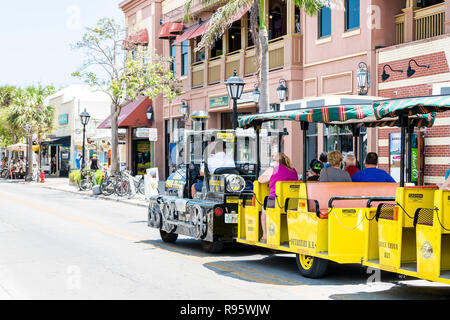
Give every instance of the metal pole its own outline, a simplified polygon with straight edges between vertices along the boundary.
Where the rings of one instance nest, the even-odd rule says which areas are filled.
[[[407,153],[406,160],[407,158],[406,169],[406,173],[407,175],[406,180],[407,178],[406,182],[410,183],[412,179],[411,164],[412,141],[412,134],[414,130],[411,124],[409,117],[408,118],[407,123],[408,145],[407,149]]]
[[[308,122],[303,121],[299,124],[301,124],[301,128],[303,132],[303,171],[302,178],[303,182],[306,182],[307,166],[307,132],[309,124]]]
[[[235,99],[233,99],[233,130],[236,130],[237,128],[237,100]]]
[[[261,167],[260,147],[260,135],[261,125],[257,125],[255,128],[256,134],[256,157],[257,155],[256,162],[256,171],[255,173],[256,179],[258,178],[260,173]]]
[[[401,132],[401,149],[400,170],[400,187],[404,187],[405,183],[405,161],[406,145],[405,147],[406,141],[406,132],[407,120],[407,116],[406,114],[406,118],[402,113],[399,118],[400,118]]]
[[[82,154],[82,161],[81,168],[84,169],[85,165],[85,126],[83,123],[83,137]]]

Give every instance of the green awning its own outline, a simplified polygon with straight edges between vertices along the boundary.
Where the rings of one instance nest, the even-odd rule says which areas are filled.
[[[429,114],[435,112],[442,112],[450,110],[450,95],[443,95],[441,96],[413,97],[413,98],[394,99],[384,100],[374,102],[373,106],[375,115],[377,119],[382,119],[388,117],[396,117],[400,114],[406,112],[410,116],[420,114]]]
[[[240,127],[246,128],[251,127],[258,123],[277,120],[306,121],[304,122],[335,124],[339,125],[348,124],[352,122],[359,122],[363,119],[371,117],[374,121],[372,104],[361,105],[344,105],[319,108],[300,109],[266,113],[243,116],[239,117],[238,121]]]
[[[436,113],[432,113],[424,114],[420,114],[410,117],[411,125],[414,127],[431,127],[434,125]],[[364,123],[365,126],[373,128],[376,127],[399,127],[400,123],[397,116],[394,118],[385,118],[381,120],[373,121]]]

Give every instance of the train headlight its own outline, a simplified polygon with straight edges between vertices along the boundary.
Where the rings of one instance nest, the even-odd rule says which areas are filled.
[[[231,174],[233,175],[228,175],[226,178],[226,188],[227,192],[238,192],[242,191],[245,187],[246,184],[244,178],[238,175],[237,175]]]

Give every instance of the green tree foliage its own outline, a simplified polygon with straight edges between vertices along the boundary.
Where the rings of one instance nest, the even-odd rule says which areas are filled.
[[[95,28],[89,28],[74,48],[83,50],[86,56],[86,61],[79,71],[72,73],[75,77],[79,78],[92,87],[104,92],[111,97],[111,117],[112,139],[111,147],[112,151],[111,162],[112,171],[116,171],[120,169],[118,149],[118,119],[122,107],[141,96],[148,96],[151,100],[162,93],[170,100],[180,94],[180,81],[175,78],[169,67],[170,59],[165,59],[152,52],[145,46],[127,42],[125,38],[126,33],[124,28],[112,19],[106,18],[99,20]],[[123,44],[129,50],[125,52],[122,48]],[[134,30],[128,30],[130,34]]]
[[[46,86],[39,84],[21,88],[9,86],[0,87],[0,144],[4,146],[10,144],[19,142],[27,136],[25,128],[26,124],[30,125],[31,134],[38,134],[38,141],[44,133],[49,133],[53,130],[54,114],[54,108],[51,106],[45,106],[44,99],[55,92],[54,86],[48,85]]]

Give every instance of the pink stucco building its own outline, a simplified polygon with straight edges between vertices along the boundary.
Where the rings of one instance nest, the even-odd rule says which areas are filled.
[[[450,1],[406,0],[347,0],[331,1],[331,7],[326,7],[316,16],[308,16],[296,7],[292,0],[265,0],[265,9],[269,30],[269,93],[271,109],[276,110],[281,104],[276,92],[281,78],[286,81],[290,102],[303,99],[316,100],[331,96],[337,96],[352,99],[364,98],[361,93],[367,96],[390,97],[422,94],[423,90],[407,91],[406,87],[429,85],[428,95],[432,93],[431,83],[442,83],[450,80],[448,76],[448,48],[450,28]],[[190,121],[183,117],[181,105],[188,105],[190,114],[196,110],[203,110],[209,113],[208,128],[231,128],[232,103],[228,98],[224,82],[236,70],[246,83],[243,96],[238,105],[238,112],[243,114],[258,112],[257,108],[250,97],[256,83],[254,58],[255,52],[249,29],[248,12],[236,20],[212,49],[205,52],[194,52],[193,48],[199,40],[205,25],[217,6],[213,4],[206,7],[196,0],[191,13],[194,20],[183,26],[184,0],[126,0],[119,4],[125,15],[129,34],[145,29],[148,33],[148,46],[163,55],[174,57],[173,70],[183,84],[183,93],[177,100],[169,101],[161,97],[153,101],[155,116],[154,126],[158,129],[158,141],[155,145],[155,165],[160,168],[160,175],[169,172],[170,143],[174,141],[180,128],[190,127]],[[308,141],[311,158],[336,147],[349,151],[354,150],[351,132],[317,125],[309,128]],[[407,55],[404,51],[423,42],[441,47],[429,53],[436,60],[429,60],[430,69],[418,71],[411,79],[405,79],[408,58],[418,56],[413,52]],[[386,145],[385,131],[378,129],[365,130],[358,141],[361,159],[367,151],[381,152],[382,166],[389,172],[388,157],[384,152]],[[301,144],[302,134],[298,123],[285,122],[290,134],[285,140],[284,151],[291,156],[296,167],[302,168]],[[356,75],[361,62],[366,64],[370,73],[370,85],[367,92],[360,91]],[[394,70],[397,62],[406,71],[402,74],[395,74],[385,82],[381,81],[382,67],[389,62]],[[431,142],[447,144],[445,148],[450,148],[449,141],[442,139]],[[425,175],[441,175],[443,170],[450,166],[446,167],[435,173],[428,171]],[[395,59],[396,51],[401,52],[401,58]],[[437,178],[428,178],[428,182],[438,182]],[[428,63],[424,53],[422,63]]]

